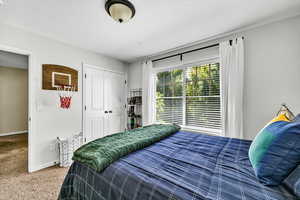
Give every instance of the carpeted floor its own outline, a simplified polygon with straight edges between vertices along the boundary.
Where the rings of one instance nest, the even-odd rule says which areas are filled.
[[[66,174],[68,169],[63,168],[55,167],[48,168],[34,173],[27,173],[27,145],[27,134],[20,134],[22,135],[6,136],[0,137],[0,200],[53,200],[57,198],[61,185]]]

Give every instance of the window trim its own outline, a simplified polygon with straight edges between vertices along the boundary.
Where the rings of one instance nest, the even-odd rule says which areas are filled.
[[[212,57],[212,58],[200,60],[195,62],[185,63],[181,65],[170,67],[171,66],[155,68],[153,70],[154,77],[153,75],[154,80],[153,83],[155,84],[153,88],[155,90],[154,94],[156,94],[156,83],[155,78],[157,73],[179,69],[183,70],[183,92],[182,96],[179,97],[183,99],[183,110],[182,108],[183,116],[183,124],[179,126],[181,126],[182,130],[191,131],[199,133],[204,133],[216,135],[220,136],[224,136],[222,129],[214,129],[201,127],[189,126],[186,125],[186,100],[187,98],[185,89],[186,77],[186,72],[187,68],[197,66],[219,63],[220,71],[220,95],[216,95],[220,97],[220,104],[221,124],[225,123],[224,122],[222,105],[223,107],[222,93],[223,95],[222,88],[222,76],[221,71],[222,73],[220,62],[220,58],[218,57]],[[156,96],[154,95],[154,121],[155,123],[159,123],[156,118]],[[171,97],[164,97],[167,98],[173,98]]]
[[[182,130],[191,131],[197,132],[200,133],[214,134],[215,135],[222,136],[222,130],[214,129],[200,127],[188,126],[182,126],[184,125],[181,126]]]

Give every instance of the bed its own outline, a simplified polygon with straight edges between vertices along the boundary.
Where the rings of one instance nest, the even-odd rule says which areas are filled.
[[[113,163],[102,172],[98,172],[86,165],[79,162],[74,162],[70,168],[61,189],[59,199],[110,200],[211,200],[293,200],[297,198],[283,186],[271,187],[264,186],[258,182],[256,178],[248,157],[248,151],[251,141],[227,138],[223,137],[180,131],[170,136],[143,149],[133,152]]]

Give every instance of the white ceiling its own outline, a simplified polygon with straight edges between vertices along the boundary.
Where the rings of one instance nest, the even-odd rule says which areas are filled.
[[[23,28],[30,31],[76,46],[114,57],[124,61],[132,61],[139,57],[145,56],[186,44],[201,40],[219,34],[257,23],[265,20],[300,12],[300,0],[130,0],[136,6],[136,15],[129,23],[123,24],[119,24],[112,20],[107,14],[104,8],[105,0],[4,0],[4,5],[0,6],[0,22]]]

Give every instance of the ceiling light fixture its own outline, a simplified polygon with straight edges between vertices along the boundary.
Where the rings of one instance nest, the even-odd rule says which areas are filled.
[[[126,0],[107,0],[105,4],[105,8],[109,15],[116,21],[120,23],[128,22],[130,19],[134,17],[135,13],[135,9],[132,3]]]

